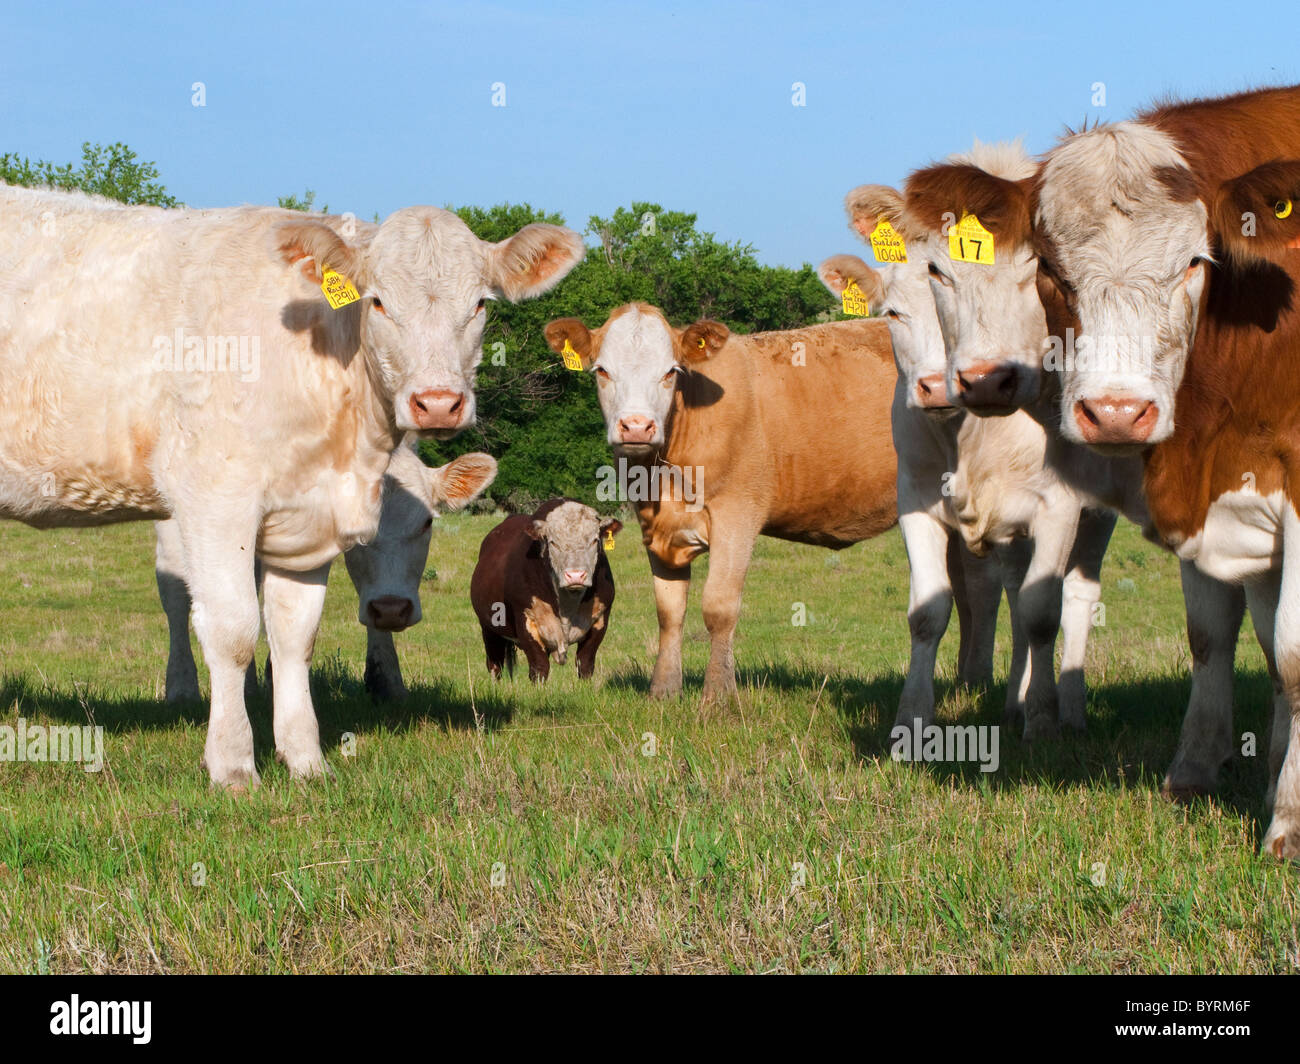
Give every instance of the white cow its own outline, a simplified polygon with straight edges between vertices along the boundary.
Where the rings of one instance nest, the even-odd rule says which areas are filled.
[[[556,284],[585,254],[578,234],[558,226],[532,225],[496,245],[478,239],[454,214],[431,206],[400,209],[378,226],[272,208],[176,210],[124,205],[71,193],[0,186],[0,514],[39,527],[100,524],[133,519],[175,519],[193,603],[194,624],[211,675],[211,711],[203,759],[214,784],[242,789],[259,781],[242,687],[260,626],[253,557],[264,561],[263,609],[274,670],[274,734],[277,753],[295,777],[316,776],[327,771],[308,685],[308,667],[332,558],[378,531],[383,477],[392,453],[408,430],[451,437],[474,420],[473,384],[488,299],[532,297]]]
[[[378,699],[400,700],[408,696],[392,635],[420,622],[422,614],[418,589],[427,563],[433,520],[443,509],[460,510],[484,492],[495,477],[498,464],[488,455],[474,451],[438,468],[427,467],[410,447],[404,446],[395,451],[384,480],[381,518],[377,535],[371,543],[358,544],[343,554],[347,569],[359,597],[359,621],[367,630],[367,648],[364,677],[365,689]],[[170,631],[165,693],[168,703],[200,698],[197,672],[189,638],[190,598],[183,569],[183,546],[176,521],[163,521],[156,524],[156,580]],[[256,681],[255,665],[250,663],[250,681]]]
[[[951,401],[985,418],[1004,417],[1021,408],[1048,432],[1044,465],[1083,505],[1115,509],[1153,535],[1144,493],[1141,456],[1106,456],[1061,437],[1058,362],[1066,357],[1062,338],[1050,336],[1039,291],[1043,282],[1032,237],[1029,204],[1038,168],[1026,158],[1013,170],[993,168],[974,156],[919,170],[906,181],[904,206],[909,222],[941,241],[925,257],[947,352],[947,384]],[[1176,796],[1213,791],[1222,761],[1230,752],[1233,659],[1245,601],[1240,590],[1214,580],[1184,562],[1181,571],[1193,665],[1191,695],[1177,754],[1164,782],[1165,792]],[[951,222],[972,213],[995,238],[993,263],[954,260],[946,234]],[[1054,638],[1060,580],[1043,581],[1044,592],[1035,603],[1037,619],[1025,623]]]
[[[1027,739],[1055,732],[1058,700],[1060,721],[1078,730],[1085,727],[1086,694],[1083,667],[1094,606],[1100,597],[1100,568],[1116,518],[1106,510],[1085,510],[1044,466],[1046,438],[1043,428],[1022,412],[993,422],[970,417],[949,402],[945,380],[945,348],[928,281],[927,257],[935,252],[933,236],[908,224],[901,194],[887,186],[863,186],[849,193],[846,204],[852,226],[865,237],[887,220],[906,240],[908,259],[873,270],[855,256],[839,255],[823,263],[818,272],[837,295],[855,281],[873,308],[887,316],[900,376],[891,418],[898,461],[899,519],[908,553],[911,578],[908,618],[912,634],[911,658],[897,723],[932,720],[934,655],[951,613],[952,595],[946,556],[950,537],[957,532],[967,548],[965,570],[978,573],[969,550],[987,559],[976,619],[978,645],[991,656],[1001,578],[1007,589],[1013,632],[1013,650],[1005,713],[1007,724],[1024,724]],[[1038,622],[1041,570],[1059,565],[1064,588],[1064,609],[1059,596],[1049,635]],[[1065,629],[1059,690],[1053,658],[1057,625]],[[976,149],[986,159],[991,149]]]

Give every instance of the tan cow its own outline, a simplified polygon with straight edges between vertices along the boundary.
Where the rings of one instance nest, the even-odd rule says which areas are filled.
[[[378,531],[383,475],[406,430],[451,436],[473,422],[473,385],[489,298],[524,299],[554,286],[585,253],[578,234],[556,226],[532,225],[500,244],[481,242],[453,213],[429,206],[400,209],[378,226],[272,208],[177,210],[122,205],[73,193],[0,187],[0,488],[0,514],[43,528],[174,517],[179,531],[195,626],[211,676],[211,713],[203,759],[214,783],[238,788],[258,783],[252,733],[244,702],[244,675],[255,648],[260,623],[253,557],[264,560],[263,608],[274,669],[274,734],[277,753],[296,777],[326,772],[307,672],[333,557]]]
[[[732,644],[745,576],[759,534],[838,550],[881,533],[896,524],[895,455],[890,436],[890,411],[896,377],[887,325],[877,320],[831,324],[787,331],[738,336],[716,321],[699,321],[681,330],[670,325],[659,308],[639,303],[619,307],[595,332],[573,317],[549,323],[545,337],[557,353],[570,347],[597,379],[598,395],[616,457],[621,494],[635,506],[651,563],[661,636],[651,689],[657,697],[681,691],[681,641],[692,559],[711,552],[702,610],[712,643],[703,692],[708,699],[731,695],[736,685]]]

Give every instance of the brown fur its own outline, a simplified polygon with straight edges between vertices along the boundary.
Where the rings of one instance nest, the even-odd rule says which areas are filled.
[[[1014,181],[993,175],[973,165],[944,163],[919,170],[909,176],[904,187],[907,215],[931,233],[943,234],[945,222],[956,222],[965,214],[975,214],[983,226],[991,231],[1001,246],[1020,246],[1029,242],[1032,235],[1031,199],[1033,179]]]

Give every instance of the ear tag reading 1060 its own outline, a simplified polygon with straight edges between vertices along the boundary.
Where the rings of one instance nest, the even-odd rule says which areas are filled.
[[[975,215],[966,214],[954,225],[949,228],[948,236],[950,257],[954,260],[989,265],[995,264],[995,248],[993,234],[983,226]]]
[[[848,315],[865,317],[869,315],[869,305],[866,297],[858,285],[856,281],[850,281],[842,291],[841,296],[843,313]]]
[[[613,532],[611,529],[607,529],[603,543],[603,547],[606,552],[612,552],[615,548],[615,541]]]
[[[561,354],[566,368],[572,371],[581,371],[583,368],[581,357],[572,346],[571,341],[566,338]]]
[[[336,310],[359,300],[360,296],[358,291],[351,281],[344,275],[330,268],[326,268],[323,272],[321,286],[322,291],[332,308]]]
[[[882,263],[904,263],[908,261],[905,242],[902,237],[887,219],[881,218],[871,233],[869,240],[876,259]]]

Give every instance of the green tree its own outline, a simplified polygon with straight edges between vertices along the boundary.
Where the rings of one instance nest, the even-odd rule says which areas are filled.
[[[29,187],[44,186],[65,190],[77,190],[118,200],[127,204],[147,204],[165,207],[181,206],[180,202],[168,193],[158,180],[159,174],[156,163],[139,161],[134,151],[121,142],[106,145],[85,142],[82,146],[82,159],[79,166],[69,163],[58,165],[46,160],[34,160],[11,153],[0,154],[0,181]]]

